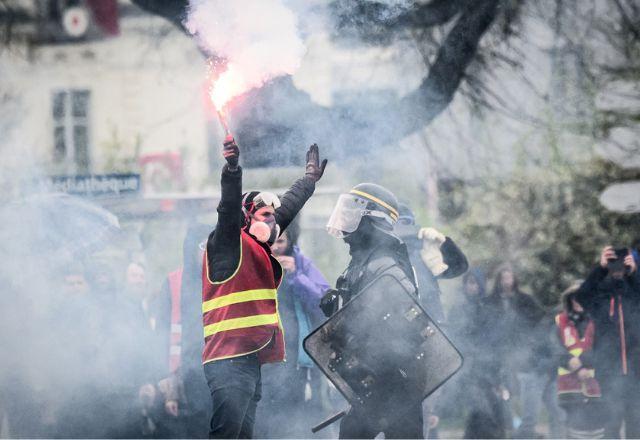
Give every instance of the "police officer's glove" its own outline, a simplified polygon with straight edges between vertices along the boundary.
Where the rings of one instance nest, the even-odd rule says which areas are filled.
[[[445,242],[446,238],[442,233],[433,228],[421,228],[418,234],[418,238],[422,240],[422,248],[420,252],[421,258],[426,266],[427,266],[434,276],[439,276],[448,269],[448,265],[444,263],[443,255],[440,250],[440,246]]]
[[[418,238],[422,239],[423,241],[427,240],[436,242],[439,246],[444,243],[446,239],[445,235],[438,231],[434,228],[421,228],[418,233]]]
[[[236,143],[234,139],[231,135],[227,135],[224,141],[223,146],[223,155],[228,164],[228,168],[230,171],[234,171],[238,169],[239,155],[239,148]]]
[[[329,289],[324,295],[321,299],[320,303],[320,307],[326,317],[330,317],[338,310],[339,304],[339,294],[337,290],[333,289]]]
[[[319,181],[323,175],[326,166],[328,161],[329,160],[325,159],[320,163],[319,151],[317,144],[312,144],[309,149],[306,156],[306,160],[305,177],[309,178],[315,182]]]

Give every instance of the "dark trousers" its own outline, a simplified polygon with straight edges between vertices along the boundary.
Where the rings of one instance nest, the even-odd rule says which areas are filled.
[[[604,428],[606,417],[606,412],[599,397],[587,401],[581,400],[581,401],[564,404],[563,408],[566,412],[567,417],[566,420],[567,433],[565,437],[570,439],[585,438],[604,438]]]
[[[312,434],[310,428],[323,418],[324,413],[320,396],[321,382],[321,373],[315,369],[297,367],[295,362],[267,364],[263,366],[262,403],[257,412],[254,435],[259,438],[308,438]],[[305,400],[305,388],[308,384],[311,391],[311,400]]]
[[[624,420],[625,425],[625,438],[640,438],[640,407],[638,404],[640,400],[640,385],[637,378],[630,375],[628,376],[602,377],[598,378],[602,392],[602,402],[606,407],[607,413],[604,436],[606,438],[620,438],[620,430]]]
[[[255,353],[244,356],[210,362],[204,365],[205,376],[207,380],[211,394],[213,409],[209,438],[241,438],[245,439],[252,438],[257,404],[261,397],[261,379],[260,364]]]
[[[423,439],[423,420],[422,405],[419,403],[412,406],[410,410],[398,418],[394,420],[386,426],[380,426],[379,421],[373,420],[360,410],[354,408],[345,416],[341,419],[339,438],[344,439],[352,438],[355,439],[372,439],[376,437],[378,433],[384,432],[386,439]]]

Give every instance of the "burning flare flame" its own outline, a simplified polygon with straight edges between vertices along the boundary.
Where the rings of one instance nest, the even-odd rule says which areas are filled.
[[[239,70],[232,64],[228,64],[226,69],[213,83],[209,93],[211,99],[217,111],[221,113],[229,101],[247,91],[250,87]]]

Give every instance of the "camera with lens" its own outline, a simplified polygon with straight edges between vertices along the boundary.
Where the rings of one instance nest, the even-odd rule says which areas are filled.
[[[624,263],[624,259],[629,253],[628,248],[616,248],[614,250],[616,257],[608,260],[607,269],[611,272],[623,272],[628,273],[628,267]]]

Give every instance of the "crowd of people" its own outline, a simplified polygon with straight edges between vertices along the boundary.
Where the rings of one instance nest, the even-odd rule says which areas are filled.
[[[640,409],[634,404],[640,390],[640,284],[637,268],[637,249],[605,247],[594,270],[564,292],[556,310],[544,309],[532,295],[521,291],[517,270],[508,262],[492,270],[493,284],[488,287],[486,271],[472,265],[454,241],[434,228],[419,226],[410,206],[398,203],[395,195],[377,184],[359,184],[340,197],[327,225],[328,233],[348,244],[351,262],[333,287],[298,245],[300,230],[294,219],[324,173],[317,146],[310,147],[305,174],[282,196],[257,191],[242,193],[238,146],[233,140],[226,142],[218,225],[190,224],[184,241],[182,266],[168,274],[159,289],[151,285],[143,259],[131,259],[119,280],[106,264],[93,259],[87,267],[70,264],[58,272],[62,278],[51,289],[61,291],[54,304],[38,314],[39,338],[33,346],[43,363],[36,373],[42,379],[32,383],[17,374],[3,380],[0,401],[0,434],[11,436],[70,438],[310,438],[310,427],[345,404],[303,348],[303,339],[381,274],[392,274],[418,300],[433,321],[444,330],[464,357],[464,368],[426,401],[410,401],[399,415],[384,424],[364,407],[353,406],[340,422],[340,438],[372,438],[382,431],[387,438],[437,438],[441,419],[464,420],[464,438],[537,438],[542,407],[546,409],[550,438],[640,438]],[[444,308],[439,281],[461,276],[461,294],[448,311]]]
[[[560,304],[553,310],[545,310],[532,296],[521,291],[516,272],[509,264],[496,268],[492,289],[488,291],[484,271],[474,267],[463,276],[462,301],[450,311],[447,326],[456,344],[465,355],[466,364],[461,374],[454,379],[452,396],[464,405],[466,438],[537,438],[541,435],[536,430],[542,405],[546,408],[550,438],[638,438],[640,415],[633,401],[638,394],[638,352],[640,345],[637,315],[640,311],[640,286],[637,270],[637,249],[605,247],[601,252],[598,263],[583,281],[578,280],[560,296]]]

